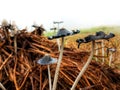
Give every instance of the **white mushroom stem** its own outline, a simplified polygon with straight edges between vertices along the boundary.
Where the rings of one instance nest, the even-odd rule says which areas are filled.
[[[96,50],[95,55],[97,56],[98,54],[98,43],[96,41],[96,45],[94,46],[96,46]],[[96,56],[96,61],[98,61],[98,59]]]
[[[7,90],[2,84],[0,81],[0,88],[3,90]]]
[[[49,64],[48,66],[48,71],[49,83],[49,90],[52,90],[51,79],[50,68]]]
[[[58,77],[60,69],[60,67],[62,59],[64,46],[64,37],[62,37],[61,47],[58,61],[55,73],[53,84],[53,89],[51,90],[56,90]]]
[[[75,88],[80,80],[82,76],[88,67],[93,57],[94,51],[94,49],[95,41],[92,41],[92,48],[91,53],[86,63],[77,77],[75,81],[72,86],[71,90],[75,90]]]
[[[103,59],[102,57],[103,64],[105,60],[104,55],[105,54],[104,49],[104,42],[103,39],[101,44],[102,48],[102,53]]]
[[[17,35],[17,31],[18,30],[14,29],[14,43],[15,53],[17,56],[17,38],[16,33]]]
[[[61,40],[57,39],[58,49],[59,52],[60,50],[60,41]]]
[[[109,66],[111,66],[112,58],[113,58],[112,51],[110,51],[109,63]]]

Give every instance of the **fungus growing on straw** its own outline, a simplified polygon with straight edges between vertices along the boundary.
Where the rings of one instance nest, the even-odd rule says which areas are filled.
[[[93,57],[93,54],[94,54],[94,45],[95,45],[95,41],[94,40],[92,40],[93,36],[92,35],[91,36],[89,35],[88,37],[85,37],[85,39],[83,39],[84,42],[83,43],[86,43],[92,41],[92,47],[91,47],[92,49],[91,49],[91,53],[86,63],[77,77],[71,88],[71,90],[75,90],[75,88],[77,86],[77,84],[81,78],[83,74],[83,75],[87,68],[87,69]],[[80,41],[83,41],[80,39]],[[78,39],[77,42],[79,41]],[[88,38],[86,39],[86,38]],[[81,43],[81,42],[80,42]],[[78,44],[79,45],[79,44]],[[79,46],[78,47],[79,47]]]
[[[55,75],[53,83],[53,89],[51,90],[56,90],[58,77],[59,76],[59,72],[62,59],[64,46],[64,37],[76,34],[80,32],[81,31],[77,30],[73,32],[71,32],[67,30],[64,28],[60,29],[57,33],[57,35],[49,37],[47,38],[51,40],[54,39],[61,38],[62,39],[61,44],[60,52],[58,61],[55,73]]]
[[[107,39],[108,41],[108,39],[113,37],[116,36],[112,33],[108,34],[110,35],[105,35],[105,33],[101,31],[99,32],[97,32],[96,35],[89,35],[83,39],[77,39],[76,42],[78,43],[78,47],[79,47],[81,43],[87,43],[92,41],[92,48],[91,46],[92,50],[91,48],[91,53],[86,63],[77,77],[71,88],[71,90],[75,90],[75,88],[77,85],[77,84],[86,70],[92,59],[94,52],[95,40],[103,39]],[[102,41],[102,43],[103,43],[103,42]],[[114,50],[113,49],[113,51],[114,51]]]
[[[45,56],[37,61],[38,64],[43,65],[47,65],[48,69],[48,73],[49,81],[49,90],[52,90],[51,77],[50,70],[50,66],[48,65],[57,63],[57,59],[50,57],[50,55],[46,54]]]

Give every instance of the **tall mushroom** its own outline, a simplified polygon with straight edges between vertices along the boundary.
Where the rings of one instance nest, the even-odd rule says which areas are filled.
[[[92,50],[91,48],[91,53],[86,63],[77,77],[71,88],[71,90],[75,90],[75,88],[77,85],[77,84],[86,70],[90,63],[93,57],[94,52],[94,48],[95,42],[94,40],[90,40],[94,37],[92,36],[88,36],[87,39],[84,40],[85,43],[92,41],[92,48],[91,46]],[[77,42],[79,41],[78,39]]]
[[[61,45],[59,57],[56,69],[53,83],[53,89],[51,90],[56,90],[58,77],[59,76],[59,72],[62,59],[64,46],[64,37],[67,36],[76,34],[80,32],[81,31],[77,30],[73,32],[71,32],[63,28],[61,29],[57,32],[57,35],[50,37],[47,38],[51,40],[54,39],[59,38],[63,39],[61,41]]]
[[[109,35],[105,35],[105,33],[101,31],[99,32],[97,32],[96,35],[89,35],[83,39],[77,39],[76,42],[78,43],[78,47],[79,47],[81,43],[85,43],[93,41],[92,42],[92,48],[91,53],[86,63],[77,77],[71,88],[71,90],[75,90],[75,88],[77,85],[77,84],[86,70],[92,59],[94,52],[95,40],[103,39],[107,39],[108,40],[110,38],[114,37],[115,35],[111,33]]]
[[[57,63],[57,60],[54,58],[50,57],[50,55],[46,54],[45,56],[37,61],[38,64],[43,65],[47,65],[48,69],[48,73],[49,81],[49,90],[52,90],[51,80],[50,67],[50,66],[48,65],[53,64]]]

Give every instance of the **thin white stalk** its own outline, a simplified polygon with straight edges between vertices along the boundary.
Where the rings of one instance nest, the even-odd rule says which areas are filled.
[[[72,86],[71,90],[75,90],[75,88],[80,80],[82,76],[88,67],[93,57],[94,51],[94,49],[95,41],[92,41],[92,48],[91,53],[86,63],[77,77],[75,81]]]
[[[53,84],[53,89],[51,90],[56,90],[58,77],[59,76],[59,72],[62,59],[64,46],[64,37],[62,37],[61,47],[58,61],[55,73]]]
[[[49,90],[52,90],[51,79],[50,68],[49,64],[48,66],[48,71],[49,83]]]
[[[104,55],[105,54],[104,49],[104,42],[103,39],[101,44],[102,48],[102,53],[103,59],[102,57],[103,64],[105,60]]]
[[[0,81],[0,88],[3,90],[7,90],[3,85]]]
[[[96,41],[96,45],[94,46],[96,46],[96,50],[95,55],[97,56],[98,54],[98,43]],[[98,61],[98,59],[96,56],[96,61]]]
[[[17,30],[14,29],[14,43],[15,53],[17,56],[17,36],[16,33],[17,35]]]
[[[111,50],[110,53],[109,62],[109,66],[111,66],[111,64],[113,56]]]
[[[56,39],[58,46],[58,51],[60,51],[60,40],[58,39]]]
[[[15,35],[14,39],[14,43],[15,53],[17,56],[17,37]]]

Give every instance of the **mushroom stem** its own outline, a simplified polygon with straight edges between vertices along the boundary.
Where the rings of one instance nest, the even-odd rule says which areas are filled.
[[[2,90],[6,90],[6,89],[2,84],[0,81],[0,87]]]
[[[92,41],[92,48],[91,53],[86,63],[77,77],[75,81],[72,86],[71,90],[75,90],[75,88],[77,85],[77,84],[86,70],[90,63],[92,59],[94,53],[94,49],[95,41]]]
[[[113,57],[112,52],[110,52],[109,62],[109,66],[111,66],[112,59]]]
[[[96,43],[96,50],[95,55],[97,56],[98,54],[98,43]],[[98,61],[98,59],[96,56],[96,61]]]
[[[57,41],[58,47],[58,51],[60,51],[60,40],[59,39],[55,40]]]
[[[15,53],[17,56],[17,34],[16,36],[17,32],[14,28],[14,43]]]
[[[50,66],[48,64],[48,71],[49,83],[49,90],[52,90],[51,81],[51,77],[50,70]]]
[[[102,48],[102,53],[103,59],[102,57],[103,64],[105,60],[104,55],[104,42],[103,39],[101,44]]]
[[[53,89],[51,90],[56,90],[58,77],[61,63],[63,54],[64,44],[64,37],[62,37],[61,47],[58,61],[55,73],[55,75],[53,83]]]

